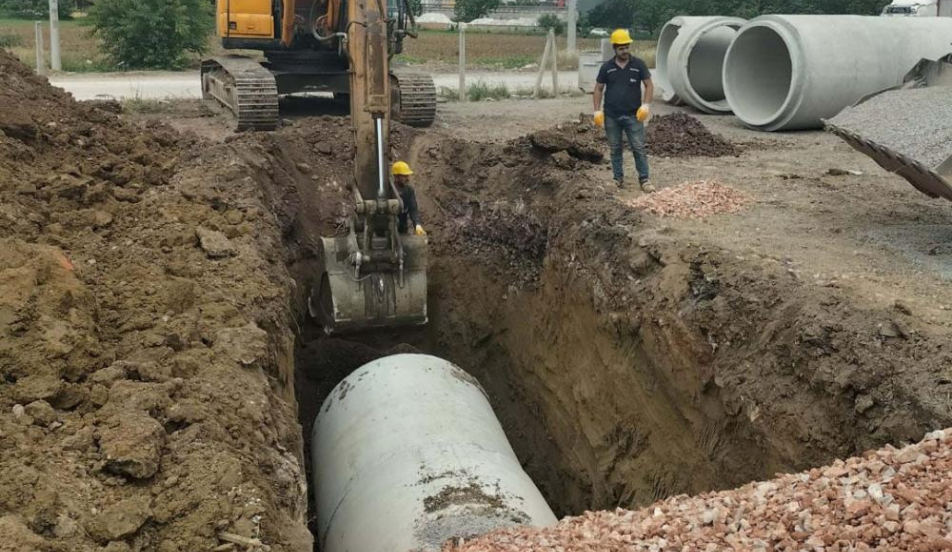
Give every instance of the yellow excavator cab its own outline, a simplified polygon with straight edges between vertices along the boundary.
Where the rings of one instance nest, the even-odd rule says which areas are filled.
[[[275,20],[272,10],[272,0],[231,0],[217,3],[217,27],[219,37],[248,38],[254,39],[267,38],[274,38],[275,32]]]

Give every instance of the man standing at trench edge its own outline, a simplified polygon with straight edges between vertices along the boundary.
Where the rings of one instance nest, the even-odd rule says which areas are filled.
[[[598,73],[593,97],[595,114],[594,121],[597,126],[604,126],[609,144],[614,180],[619,187],[624,187],[623,147],[622,136],[623,132],[633,153],[640,186],[643,192],[649,193],[655,190],[649,181],[649,166],[645,145],[646,137],[644,124],[650,116],[650,103],[654,94],[654,87],[648,67],[642,59],[632,56],[630,52],[632,40],[627,30],[619,29],[613,32],[610,39],[616,56],[602,65]],[[604,112],[601,107],[603,95],[604,95]],[[642,83],[645,89],[642,97]]]

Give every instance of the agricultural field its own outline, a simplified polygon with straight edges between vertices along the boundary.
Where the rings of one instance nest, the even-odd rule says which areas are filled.
[[[517,33],[483,32],[471,30],[467,32],[467,66],[473,69],[496,70],[518,70],[539,63],[545,44],[545,35],[540,33]],[[95,38],[90,35],[90,28],[79,19],[61,22],[62,61],[64,72],[103,72],[120,70],[103,55]],[[407,39],[403,52],[396,60],[432,71],[451,70],[456,67],[458,53],[458,35],[451,31],[422,31],[417,39]],[[31,66],[35,63],[34,21],[14,19],[0,19],[0,48],[8,49],[22,62]],[[654,66],[655,43],[651,41],[636,41],[636,55],[645,59],[649,66]],[[558,64],[561,69],[573,69],[577,67],[577,56],[559,55]],[[598,39],[580,38],[577,45],[581,51],[598,49]],[[209,38],[208,56],[222,51],[215,36]],[[561,51],[565,46],[566,38],[562,36],[557,38]],[[47,65],[49,67],[48,24],[45,29],[47,44]],[[200,56],[195,55],[191,68],[197,68]]]
[[[101,54],[96,39],[88,35],[91,29],[78,20],[61,21],[60,33],[63,70],[69,72],[111,71],[115,69]],[[34,21],[19,19],[0,19],[0,46],[12,52],[20,61],[29,66],[35,65],[35,36]],[[48,23],[44,23],[47,66],[49,68],[49,30]]]
[[[543,52],[546,38],[544,34],[484,32],[467,30],[467,65],[472,68],[501,70],[518,69],[538,63]],[[417,40],[410,39],[405,42],[404,52],[397,58],[411,64],[427,65],[431,69],[438,69],[442,66],[456,66],[458,51],[458,35],[451,31],[423,31]],[[635,54],[643,58],[650,67],[654,65],[655,41],[636,41]],[[599,39],[591,38],[579,38],[577,42],[580,51],[591,50],[596,52],[599,48]],[[577,58],[561,54],[558,60],[559,68],[572,69],[577,67]],[[557,40],[560,51],[564,50],[566,43],[566,36],[559,36]]]

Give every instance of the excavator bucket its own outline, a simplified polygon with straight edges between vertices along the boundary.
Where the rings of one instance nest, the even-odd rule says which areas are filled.
[[[361,274],[352,261],[352,252],[358,250],[355,235],[343,237],[322,238],[323,254],[323,266],[321,282],[312,290],[308,304],[310,313],[323,327],[326,333],[341,333],[378,328],[420,325],[427,323],[427,245],[425,237],[402,235],[400,239],[403,251],[403,269],[395,268],[390,271],[377,271]]]
[[[827,129],[843,139],[855,149],[875,160],[882,167],[903,177],[921,192],[931,197],[942,197],[952,202],[952,126],[948,123],[952,114],[952,54],[939,60],[921,60],[905,78],[903,84],[866,97],[825,123]]]

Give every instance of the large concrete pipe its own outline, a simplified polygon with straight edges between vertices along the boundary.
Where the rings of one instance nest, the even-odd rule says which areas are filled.
[[[323,552],[405,552],[411,550],[437,550],[449,538],[466,538],[516,524],[544,526],[556,523],[556,518],[533,482],[523,471],[481,387],[470,375],[448,362],[428,355],[403,354],[386,357],[365,365],[341,382],[325,401],[312,430],[312,460],[319,546]]]
[[[725,94],[734,113],[749,127],[767,131],[820,128],[822,119],[834,116],[866,95],[901,83],[904,75],[922,58],[936,59],[952,50],[952,18],[903,18],[848,16],[801,16],[769,15],[757,18],[742,27],[728,50],[723,72]]]
[[[727,50],[737,33],[746,21],[740,18],[726,17],[688,17],[680,16],[672,19],[663,27],[659,40],[657,52],[657,72],[665,101],[675,104],[683,102],[707,113],[723,113],[731,111],[723,91],[722,75],[723,65]]]

